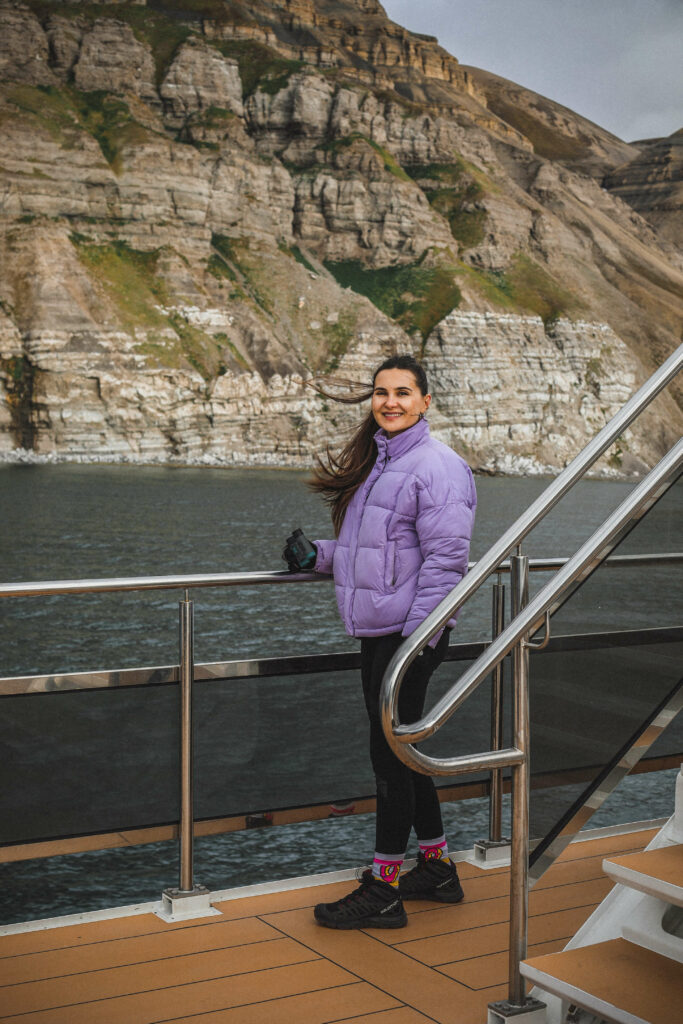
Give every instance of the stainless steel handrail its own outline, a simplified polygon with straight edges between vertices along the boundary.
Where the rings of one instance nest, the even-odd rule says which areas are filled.
[[[435,775],[457,775],[487,768],[495,773],[505,762],[512,767],[511,793],[513,810],[510,879],[509,976],[508,999],[500,1004],[490,1004],[491,1016],[506,1017],[543,1005],[527,997],[520,965],[526,956],[528,911],[529,809],[529,707],[528,684],[529,649],[533,646],[528,639],[546,620],[546,639],[549,635],[550,614],[557,609],[617,544],[631,527],[664,493],[683,468],[683,438],[676,445],[531,602],[527,604],[528,560],[520,551],[511,561],[513,570],[513,620],[427,715],[407,727],[400,724],[397,711],[400,684],[410,663],[438,629],[444,626],[464,597],[465,589],[459,584],[398,650],[386,670],[380,694],[380,712],[384,734],[395,755],[413,770]],[[425,755],[411,745],[435,732],[511,650],[513,658],[513,747],[466,756],[439,759]],[[507,534],[522,533],[539,510],[522,518]],[[501,554],[498,543],[481,562],[498,561]],[[485,568],[470,594],[484,579]]]
[[[668,486],[669,479],[683,468],[683,438],[674,447],[555,575],[552,579],[488,647],[477,660],[443,696],[429,713],[412,725],[400,725],[397,716],[399,669],[407,667],[408,658],[400,653],[406,649],[413,653],[420,649],[415,638],[420,626],[399,650],[387,669],[380,697],[380,709],[384,731],[396,755],[413,769],[426,774],[448,775],[458,774],[490,766],[482,763],[482,757],[491,756],[491,768],[501,752],[474,755],[470,758],[432,758],[414,749],[410,746],[434,734],[520,640],[534,633],[543,623],[547,612],[552,614],[583,581],[620,538],[624,525],[642,516]]]
[[[475,566],[415,630],[397,652],[387,669],[385,684],[392,689],[401,681],[408,666],[430,640],[521,542],[575,484],[683,367],[683,343],[647,382],[640,388],[613,418],[512,525],[478,562]]]
[[[512,767],[513,831],[511,852],[509,998],[505,1009],[515,1013],[527,1006],[524,981],[518,966],[526,954],[528,888],[529,724],[528,699],[528,638],[560,603],[559,596],[571,592],[610,551],[625,524],[645,512],[661,493],[652,493],[663,473],[670,476],[683,461],[683,439],[556,576],[525,609],[526,598],[519,602],[512,623],[424,718],[410,726],[401,726],[397,713],[400,686],[411,663],[424,647],[516,547],[518,555],[511,560],[518,589],[526,590],[529,560],[521,555],[521,542],[676,375],[683,366],[682,344],[524,513],[507,530],[454,589],[447,595],[397,650],[385,672],[380,695],[380,711],[384,735],[395,754],[412,769],[428,774],[449,775],[468,773],[478,769],[499,769],[506,755]],[[433,734],[511,649],[513,653],[514,746],[506,751],[498,750],[457,758],[432,758],[419,753],[411,744]],[[633,502],[636,497],[643,501],[640,506]]]
[[[290,583],[295,582],[319,582],[332,578],[326,575],[313,573],[291,573],[285,569],[269,572],[242,572],[230,573],[111,578],[10,583],[0,584],[0,598],[4,598],[130,591],[145,591],[150,590],[207,588],[211,587]]]
[[[231,573],[109,578],[81,580],[66,580],[6,583],[0,583],[0,598],[12,598],[112,592],[184,589],[331,581],[332,575],[317,573],[291,573],[285,570]],[[630,568],[641,566],[683,564],[683,552],[662,552],[660,553],[623,555],[610,557],[606,562],[609,567],[620,568]],[[529,558],[529,572],[544,572],[555,571],[566,564],[568,557],[559,556],[546,558]],[[510,560],[499,563],[494,572],[510,573]],[[478,562],[469,562],[470,575]]]

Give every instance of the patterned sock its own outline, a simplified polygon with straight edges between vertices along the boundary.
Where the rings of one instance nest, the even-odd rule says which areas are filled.
[[[375,852],[372,868],[372,876],[397,888],[399,883],[400,870],[403,862],[403,858],[398,858]]]
[[[419,848],[426,860],[436,859],[449,863],[448,847],[445,835],[433,839],[427,840],[419,840]]]

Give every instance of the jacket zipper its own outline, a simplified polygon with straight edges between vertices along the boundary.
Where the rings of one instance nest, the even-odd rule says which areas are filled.
[[[355,635],[355,630],[356,626],[354,616],[355,599],[357,590],[356,583],[355,563],[358,545],[358,541],[356,538],[356,543],[353,555],[354,579],[353,598],[349,613],[351,626],[353,631],[351,635]],[[362,513],[372,490],[378,481],[385,469],[387,464],[391,456],[387,453],[383,464],[380,471],[365,495],[362,506],[361,515],[359,521],[359,531],[362,518]]]

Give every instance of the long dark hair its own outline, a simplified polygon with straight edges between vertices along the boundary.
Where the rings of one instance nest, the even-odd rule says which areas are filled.
[[[378,428],[372,412],[369,412],[345,446],[335,456],[327,447],[325,463],[319,456],[308,486],[314,491],[321,494],[329,506],[336,535],[340,532],[347,508],[355,492],[369,474],[376,459],[377,449],[374,438]],[[382,370],[397,369],[411,371],[422,395],[427,395],[429,390],[427,377],[423,366],[410,354],[390,356],[373,373],[371,385],[360,385],[353,381],[329,380],[315,378],[305,383],[324,396],[346,404],[357,404],[367,400],[372,396],[376,378]]]

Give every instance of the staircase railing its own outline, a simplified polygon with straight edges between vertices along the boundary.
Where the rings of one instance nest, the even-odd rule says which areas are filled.
[[[417,772],[445,776],[512,767],[513,828],[511,853],[509,990],[507,1003],[495,1005],[499,1015],[516,1015],[529,1006],[519,965],[526,955],[528,906],[529,806],[529,721],[528,668],[529,648],[546,644],[550,629],[550,617],[606,557],[637,520],[659,499],[683,469],[683,439],[679,442],[528,605],[528,560],[521,552],[521,542],[683,368],[682,344],[489,550],[477,564],[398,649],[385,673],[380,699],[382,722],[387,740],[397,756]],[[415,723],[403,724],[398,719],[398,693],[408,667],[428,642],[516,548],[511,560],[514,619],[428,713]],[[460,757],[435,758],[418,751],[413,745],[434,734],[512,650],[513,663],[513,747]],[[535,646],[528,639],[546,622],[546,638]]]

